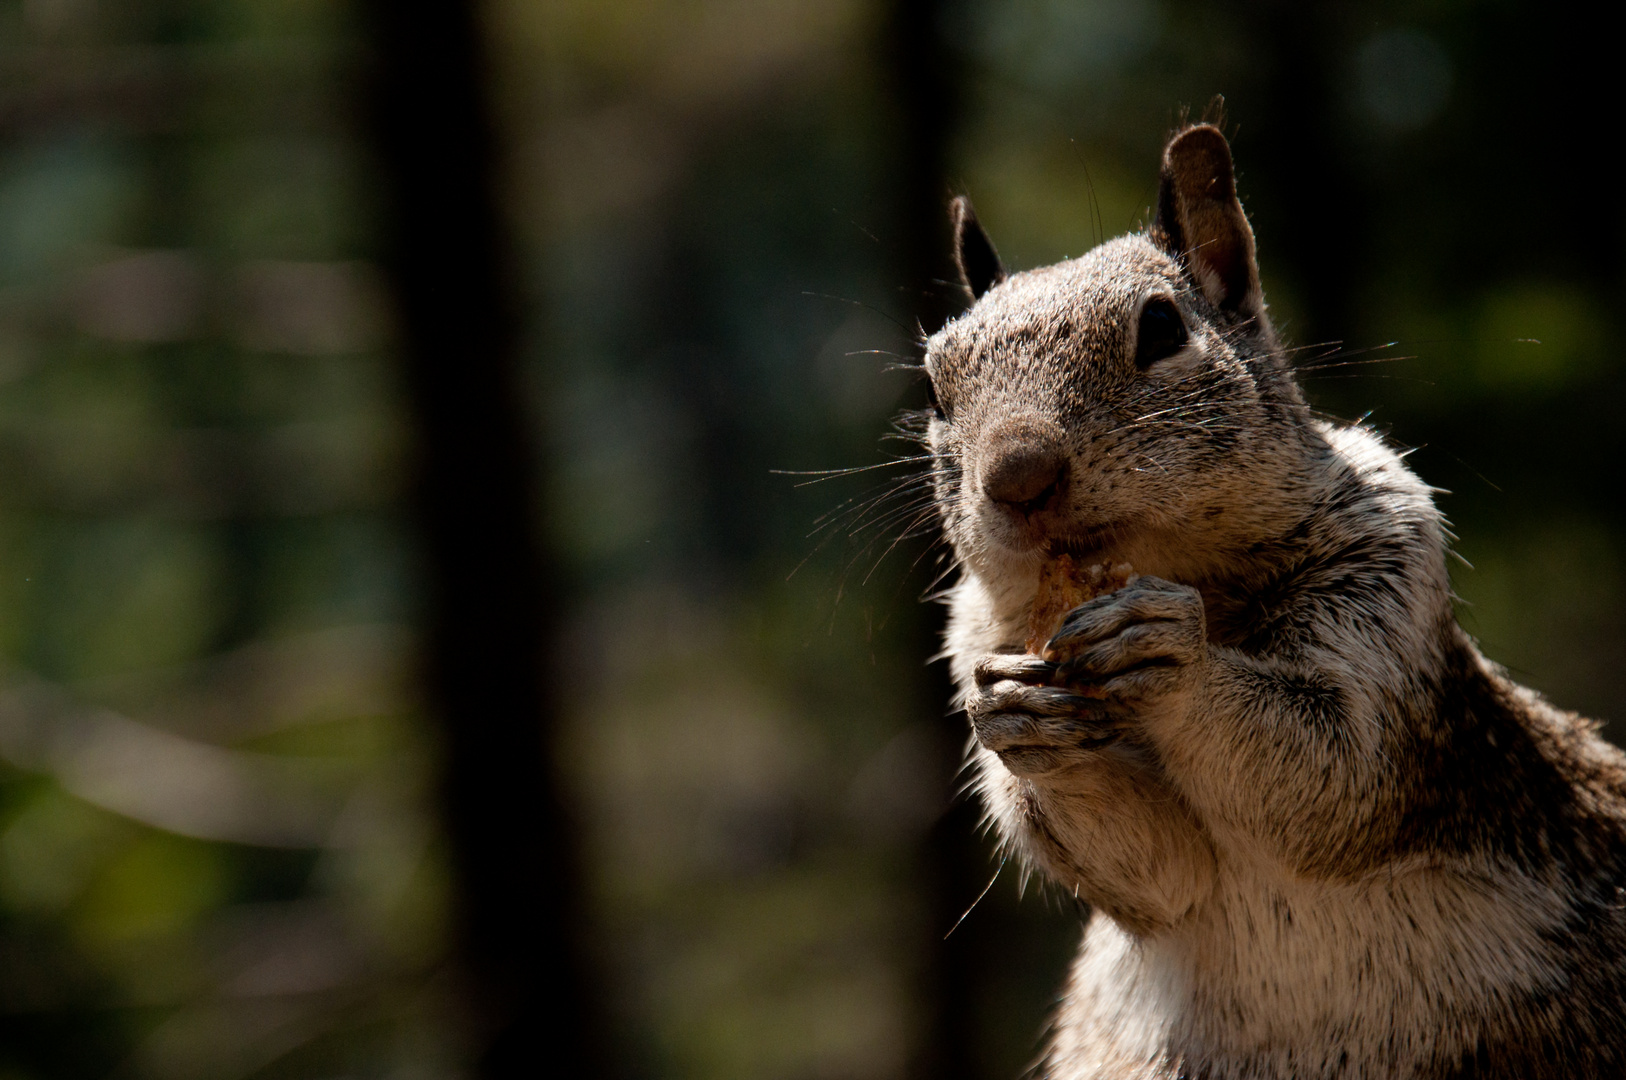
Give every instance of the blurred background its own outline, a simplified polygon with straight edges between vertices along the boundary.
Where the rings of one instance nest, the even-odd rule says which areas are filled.
[[[940,610],[919,601],[943,569],[904,462],[851,476],[799,475],[907,457],[886,435],[898,410],[922,404],[913,343],[955,310],[942,208],[966,191],[1013,269],[1053,262],[1146,222],[1165,132],[1222,92],[1269,298],[1321,410],[1371,420],[1407,447],[1457,528],[1462,618],[1490,655],[1561,703],[1608,720],[1626,715],[1619,320],[1625,223],[1607,159],[1613,42],[1533,4],[1144,0],[489,0],[481,5],[310,0],[6,0],[0,4],[0,1078],[319,1078],[566,1074],[721,1079],[1015,1078],[1035,1055],[1081,916],[1009,867],[947,940],[997,868],[972,808],[951,798],[962,729],[932,654]]]

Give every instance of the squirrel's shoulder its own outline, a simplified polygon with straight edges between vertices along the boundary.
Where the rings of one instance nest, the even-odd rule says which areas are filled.
[[[1325,449],[1315,460],[1318,482],[1302,529],[1326,543],[1368,535],[1393,541],[1413,540],[1420,547],[1431,549],[1428,556],[1442,558],[1449,533],[1434,497],[1441,492],[1427,484],[1405,464],[1409,452],[1396,449],[1381,434],[1363,423],[1341,424],[1319,421],[1312,424],[1312,434]]]
[[[1220,580],[1204,589],[1217,641],[1246,646],[1246,651],[1274,651],[1289,626],[1308,620],[1323,622],[1329,608],[1364,611],[1361,625],[1349,624],[1347,630],[1424,639],[1442,632],[1451,612],[1451,589],[1446,564],[1450,531],[1433,497],[1438,493],[1405,464],[1406,454],[1365,424],[1311,423],[1298,467],[1303,471],[1281,493],[1292,505],[1272,508],[1272,518],[1290,524],[1235,556],[1234,566],[1222,568]]]

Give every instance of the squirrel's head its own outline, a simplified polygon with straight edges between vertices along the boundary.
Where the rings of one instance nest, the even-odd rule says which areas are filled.
[[[1306,421],[1303,401],[1266,316],[1250,227],[1237,196],[1229,147],[1219,128],[1204,123],[1179,130],[1164,149],[1157,217],[1146,231],[1109,241],[1077,259],[1009,276],[965,198],[953,202],[957,262],[974,305],[928,340],[925,364],[935,399],[928,432],[944,526],[962,560],[984,579],[1032,569],[1046,552],[1068,551],[1083,559],[1127,558],[1142,572],[1187,576],[1202,572],[1198,565],[1250,540],[1252,504],[1293,465]]]

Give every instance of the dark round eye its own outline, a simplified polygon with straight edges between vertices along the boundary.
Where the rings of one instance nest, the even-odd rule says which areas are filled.
[[[1188,342],[1189,336],[1180,314],[1173,302],[1166,298],[1159,297],[1149,300],[1143,307],[1138,324],[1135,363],[1143,371],[1151,365],[1180,351]]]
[[[934,382],[928,377],[927,382],[927,393],[932,415],[939,420],[946,420],[947,416],[938,396]]]

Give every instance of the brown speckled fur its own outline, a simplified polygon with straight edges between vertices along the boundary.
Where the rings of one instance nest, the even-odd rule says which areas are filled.
[[[1224,137],[1208,124],[1182,128],[1165,149],[1157,222],[1066,263],[1008,276],[963,199],[955,208],[963,274],[976,303],[928,342],[927,367],[940,408],[928,426],[940,514],[963,571],[952,593],[946,651],[975,734],[969,747],[976,788],[1004,844],[1093,909],[1040,1072],[1057,1080],[1140,1077],[1275,1078],[1616,1077],[1626,1072],[1626,761],[1588,722],[1511,683],[1456,626],[1445,567],[1446,532],[1429,490],[1369,428],[1326,424],[1310,414],[1269,320]],[[1084,561],[1129,561],[1143,577],[1074,611],[1050,645],[1050,664],[1021,653],[1025,619],[1042,559],[1060,550]],[[1152,304],[1174,307],[1189,339],[1167,354],[1136,353]]]

